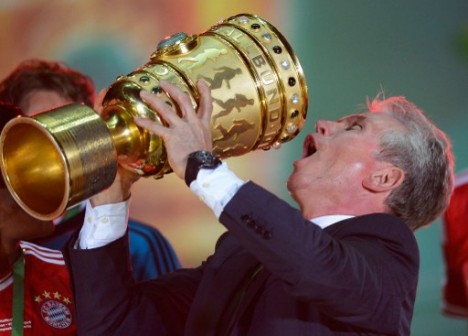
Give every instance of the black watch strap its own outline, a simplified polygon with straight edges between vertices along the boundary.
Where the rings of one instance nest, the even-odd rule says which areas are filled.
[[[189,154],[185,173],[185,181],[188,186],[197,178],[198,173],[200,169],[214,169],[222,163],[220,159],[215,156],[212,152],[206,151],[197,151]]]

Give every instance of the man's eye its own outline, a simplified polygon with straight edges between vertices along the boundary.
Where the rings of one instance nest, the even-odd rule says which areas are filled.
[[[358,123],[354,123],[350,125],[346,128],[347,132],[349,130],[362,130],[362,126]]]

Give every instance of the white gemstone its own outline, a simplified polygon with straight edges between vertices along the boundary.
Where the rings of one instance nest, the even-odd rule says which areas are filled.
[[[242,17],[239,17],[238,21],[240,22],[238,23],[244,24],[248,22],[250,20],[245,16],[241,16]]]
[[[272,39],[272,37],[270,33],[264,33],[263,36],[264,39],[268,41]]]
[[[280,142],[276,142],[271,146],[275,149],[279,149],[281,147],[281,143]]]
[[[290,64],[287,60],[283,60],[281,63],[282,68],[286,70],[288,70],[290,66]]]
[[[289,126],[288,124],[287,131],[290,134],[292,134],[297,130],[297,126],[294,124],[290,124]]]
[[[291,98],[291,102],[292,104],[296,104],[299,103],[300,100],[298,95],[296,94],[294,94]]]

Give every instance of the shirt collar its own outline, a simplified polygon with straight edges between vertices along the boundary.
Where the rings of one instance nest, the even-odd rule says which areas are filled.
[[[328,215],[326,216],[322,216],[310,219],[310,221],[317,225],[323,229],[327,227],[340,221],[354,217],[355,216],[345,215]]]

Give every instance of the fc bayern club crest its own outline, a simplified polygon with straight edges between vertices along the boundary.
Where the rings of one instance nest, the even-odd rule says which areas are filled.
[[[72,322],[72,315],[70,310],[67,306],[62,303],[58,301],[52,300],[47,300],[42,304],[41,309],[41,315],[45,322],[49,325],[54,328],[60,329],[64,329],[70,326]]]

